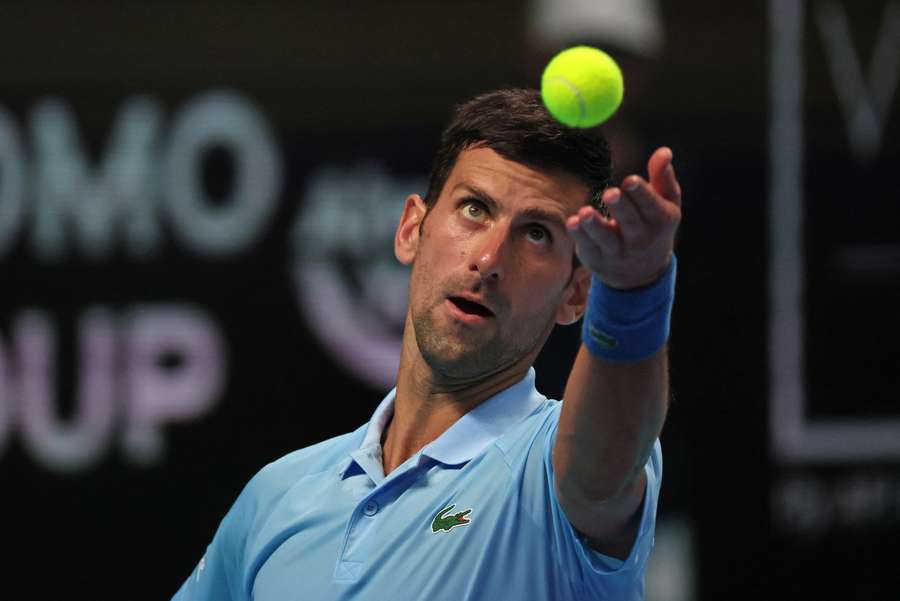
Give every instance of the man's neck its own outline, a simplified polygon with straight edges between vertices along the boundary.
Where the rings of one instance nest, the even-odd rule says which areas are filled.
[[[499,372],[471,381],[448,381],[436,374],[415,349],[404,348],[399,369],[393,416],[382,433],[381,443],[384,474],[388,475],[410,457],[442,434],[461,417],[492,396],[521,380],[529,369],[531,362],[522,362]]]

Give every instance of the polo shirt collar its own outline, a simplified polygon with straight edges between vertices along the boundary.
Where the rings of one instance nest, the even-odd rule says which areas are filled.
[[[422,449],[422,454],[447,465],[455,465],[465,463],[479,454],[509,428],[535,411],[545,398],[535,390],[535,369],[530,367],[528,372],[521,380],[484,401],[460,418],[440,436]],[[393,414],[396,388],[388,393],[373,413],[360,446],[351,454],[358,462],[362,455],[381,461],[381,435]]]

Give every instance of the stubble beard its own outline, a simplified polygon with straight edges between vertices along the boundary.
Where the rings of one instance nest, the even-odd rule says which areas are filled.
[[[450,379],[477,379],[500,371],[514,364],[543,344],[552,327],[552,323],[539,332],[529,333],[522,339],[505,340],[496,326],[492,333],[469,330],[465,325],[441,327],[442,317],[439,313],[445,310],[441,301],[422,312],[411,310],[412,322],[419,353],[432,370]]]
[[[486,340],[481,332],[467,332],[462,328],[440,328],[437,323],[439,318],[437,314],[443,307],[439,304],[418,315],[413,311],[413,325],[419,352],[427,364],[436,372],[453,379],[467,379],[494,371],[494,365],[502,362],[502,346],[496,333]]]

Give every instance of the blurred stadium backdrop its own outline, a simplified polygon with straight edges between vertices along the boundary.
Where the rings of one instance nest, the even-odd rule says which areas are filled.
[[[607,49],[623,66],[627,91],[621,112],[603,127],[614,148],[617,178],[636,171],[655,145],[671,145],[686,195],[678,249],[681,267],[671,346],[674,397],[662,439],[665,464],[656,549],[647,576],[648,600],[895,598],[900,509],[900,423],[895,342],[900,338],[900,203],[896,185],[900,153],[900,0],[659,1],[420,2],[52,2],[8,3],[0,7],[0,459],[5,589],[32,599],[168,599],[192,569],[224,514],[248,478],[269,460],[363,424],[394,379],[408,273],[393,260],[391,241],[405,194],[423,191],[437,138],[454,104],[497,86],[537,86],[542,66],[554,52],[578,42]],[[539,389],[558,398],[578,341],[577,327],[558,329],[537,363]]]

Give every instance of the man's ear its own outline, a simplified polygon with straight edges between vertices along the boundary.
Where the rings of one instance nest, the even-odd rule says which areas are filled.
[[[563,299],[558,307],[556,315],[556,323],[563,325],[568,325],[577,321],[584,313],[586,308],[591,281],[591,273],[585,266],[579,265],[574,270],[571,280],[566,289]]]
[[[417,253],[419,242],[420,228],[427,212],[427,207],[424,200],[417,194],[411,194],[406,199],[402,215],[396,230],[394,244],[395,256],[402,264],[407,265],[412,263]]]

